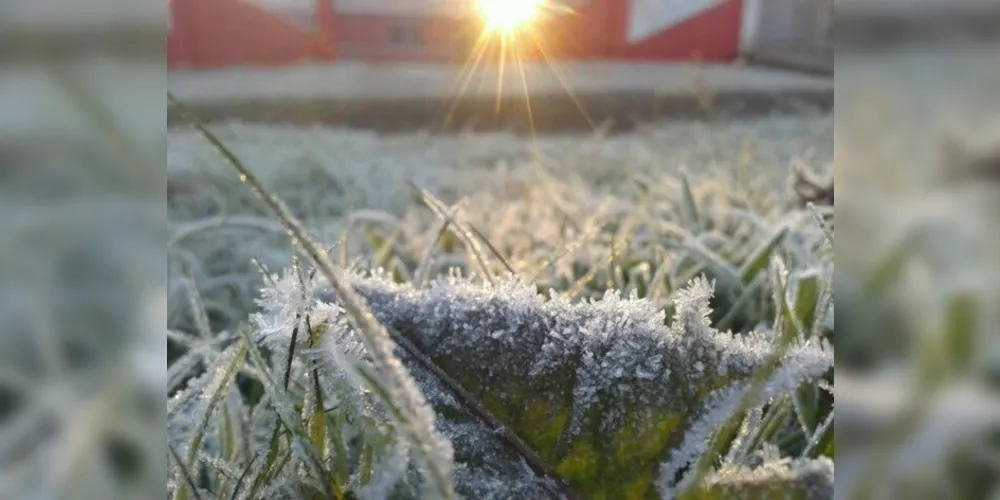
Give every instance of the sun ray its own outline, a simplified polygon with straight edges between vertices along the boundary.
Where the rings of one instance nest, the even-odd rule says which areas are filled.
[[[506,50],[510,40],[507,38],[502,36],[500,39],[500,58],[498,71],[497,94],[496,98],[495,115],[499,115],[503,91],[503,87],[505,72],[506,54]]]
[[[527,78],[527,66],[529,58],[526,52],[527,46],[519,42],[532,38],[543,58],[540,62],[532,56],[531,63],[548,64],[560,83],[591,128],[595,128],[594,122],[568,83],[567,78],[563,75],[551,53],[540,38],[534,24],[549,14],[580,14],[574,9],[560,3],[553,3],[549,0],[476,0],[480,19],[482,23],[482,30],[457,79],[459,89],[446,115],[445,126],[453,120],[457,107],[486,56],[497,65],[495,69],[497,79],[495,87],[494,116],[499,118],[506,94],[507,65],[515,64],[520,75],[522,89],[525,94],[525,106],[532,135],[534,137],[536,127]],[[479,96],[483,96],[483,92],[489,71],[481,71],[479,77]],[[500,45],[497,49],[493,48],[494,41]]]
[[[481,98],[484,94],[485,83],[487,79],[487,74],[488,72],[485,68],[479,75],[477,88],[476,92],[477,97]],[[492,52],[493,46],[493,42],[496,40],[495,37],[488,37],[489,45],[488,49]],[[486,49],[484,49],[484,54],[486,53]]]
[[[551,54],[545,46],[544,40],[533,34],[532,38],[546,62],[569,96],[588,123],[592,129],[596,129],[597,125],[589,115],[578,98],[569,85],[567,80],[558,67],[556,60],[551,55]]]
[[[456,81],[459,87],[445,116],[444,126],[448,125],[453,117],[453,114],[470,83],[486,53],[490,38],[484,30],[479,36],[469,56],[463,65],[462,70]]]
[[[515,51],[517,58],[516,64],[520,72],[525,99],[526,109],[528,116],[531,137],[534,145],[536,137],[533,113],[531,105],[530,93],[527,82],[525,71],[525,64],[523,54],[519,51]]]

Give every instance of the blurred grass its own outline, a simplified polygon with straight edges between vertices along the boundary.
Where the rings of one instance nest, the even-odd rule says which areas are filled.
[[[0,46],[0,157],[0,309],[3,319],[0,335],[0,498],[149,498],[164,494],[163,474],[167,467],[162,438],[148,431],[167,424],[160,410],[165,371],[163,334],[166,321],[165,252],[161,244],[168,234],[163,194],[167,178],[160,165],[163,126],[162,104],[165,84],[156,77],[163,58],[146,52],[128,61],[80,51],[53,57],[46,40],[9,23],[6,6],[1,6],[0,23],[5,35]]]
[[[996,40],[964,41],[957,31],[951,38],[930,39],[934,34],[909,33],[911,41],[895,41],[875,52],[860,47],[838,53],[838,92],[836,162],[839,190],[837,265],[837,290],[841,324],[838,334],[839,464],[838,498],[996,498],[1000,487],[997,410],[1000,406],[1000,313],[1000,258],[1000,210],[1000,187],[985,169],[978,177],[968,174],[972,166],[949,152],[949,140],[970,157],[999,150],[1000,104],[994,90],[1000,82]]]

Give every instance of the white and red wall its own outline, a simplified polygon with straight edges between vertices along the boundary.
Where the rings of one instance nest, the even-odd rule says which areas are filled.
[[[619,9],[615,14],[614,26],[619,29],[612,39],[617,45],[610,51],[618,57],[629,59],[727,61],[735,59],[739,52],[742,0],[630,0],[626,2],[616,2],[610,0]]]
[[[474,16],[474,0],[303,0],[295,16],[260,4],[261,0],[171,0],[171,30],[168,36],[168,66],[173,67],[211,67],[292,64],[306,60],[438,61],[465,60],[481,29]],[[729,61],[739,56],[743,0],[577,0],[570,3],[574,13],[547,16],[535,29],[537,39],[521,38],[520,56],[525,58],[682,60]],[[313,23],[300,22],[311,17]]]

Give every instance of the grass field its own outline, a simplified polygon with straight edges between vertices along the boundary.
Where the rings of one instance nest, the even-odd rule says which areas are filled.
[[[254,176],[244,180],[197,130],[174,129],[169,134],[170,298],[169,440],[177,455],[170,486],[176,497],[354,498],[440,497],[491,498],[580,496],[588,498],[676,496],[696,475],[702,485],[690,491],[702,498],[738,493],[764,499],[779,491],[826,499],[832,483],[831,349],[825,342],[833,327],[830,236],[786,186],[791,166],[827,172],[832,164],[832,116],[774,118],[723,123],[664,123],[609,137],[593,134],[520,138],[504,134],[379,136],[359,131],[231,124],[211,128]],[[328,291],[327,269],[302,260],[295,266],[288,230],[251,187],[255,178],[288,208],[329,255],[363,299],[355,311],[348,296]],[[302,298],[310,295],[343,304],[346,310]],[[435,373],[411,348],[421,352],[446,374]],[[489,415],[511,432],[490,432]],[[358,320],[366,305],[377,324]],[[543,330],[564,332],[554,345]],[[457,332],[443,345],[441,331]],[[260,268],[290,271],[262,275]]]

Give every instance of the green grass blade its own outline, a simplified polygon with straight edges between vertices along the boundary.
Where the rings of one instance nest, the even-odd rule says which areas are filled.
[[[188,470],[193,470],[197,462],[197,456],[209,427],[216,408],[221,400],[228,392],[231,380],[240,366],[247,351],[246,344],[241,342],[237,344],[230,360],[224,367],[214,391],[211,394],[201,421],[189,445],[186,466]],[[183,489],[178,496],[178,500],[185,500],[187,496]]]
[[[870,299],[880,298],[889,287],[898,282],[906,265],[918,250],[919,243],[923,238],[923,232],[919,230],[913,230],[905,235],[902,240],[895,245],[869,275],[863,286],[863,295]]]
[[[959,292],[952,295],[949,299],[946,312],[945,329],[943,333],[950,367],[952,371],[964,370],[974,365],[976,353],[976,341],[979,319],[977,308],[978,302],[976,296],[969,292]]]
[[[259,457],[255,456],[250,459],[237,480],[229,496],[229,500],[236,500],[244,482],[250,471],[253,465]]]
[[[176,464],[182,478],[187,488],[180,485],[178,486],[179,490],[175,491],[174,499],[186,498],[186,491],[190,491],[195,500],[203,500],[197,488],[196,484],[191,474],[189,469],[179,455],[172,445],[168,444],[168,449]]]
[[[786,226],[781,228],[766,239],[754,250],[741,267],[739,271],[740,279],[744,286],[748,286],[761,272],[766,269],[770,260],[776,249],[778,249],[788,234],[789,228]]]
[[[682,204],[682,214],[686,222],[692,233],[697,234],[702,231],[702,226],[696,201],[691,188],[688,176],[685,172],[681,172]]]

